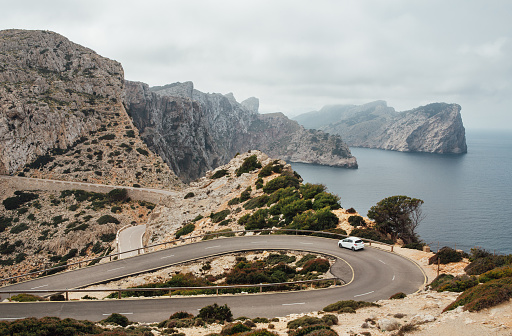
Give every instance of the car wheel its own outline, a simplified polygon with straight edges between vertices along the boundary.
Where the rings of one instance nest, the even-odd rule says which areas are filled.
[[[350,248],[353,250],[351,251],[355,251],[355,248],[354,247]]]
[[[339,248],[342,248],[342,245],[340,244],[338,244]]]

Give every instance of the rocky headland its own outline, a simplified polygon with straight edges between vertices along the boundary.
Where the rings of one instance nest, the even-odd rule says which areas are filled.
[[[338,105],[326,106],[319,111],[313,111],[293,118],[306,128],[316,128],[332,134],[339,134],[349,146],[373,148],[409,152],[423,152],[443,154],[459,154],[467,152],[465,132],[460,111],[461,107],[456,104],[434,103],[419,107],[409,111],[397,112],[392,107],[388,107],[385,101],[378,101],[359,106],[353,105]]]
[[[265,114],[258,114],[259,100],[253,97],[238,103],[232,94],[204,93],[194,89],[192,82],[178,83],[151,88],[145,83],[125,81],[125,103],[128,111],[144,140],[153,151],[161,156],[181,179],[188,182],[202,176],[205,172],[228,162],[236,153],[240,153],[253,149],[260,150],[273,157],[278,157],[287,161],[313,163],[338,167],[357,168],[356,158],[352,156],[348,147],[339,136],[327,134],[321,131],[307,130],[281,113]]]

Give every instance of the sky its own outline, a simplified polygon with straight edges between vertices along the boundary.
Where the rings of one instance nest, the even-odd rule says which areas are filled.
[[[54,31],[123,65],[126,79],[145,82],[151,86],[188,81],[194,82],[194,87],[202,92],[233,93],[238,101],[254,96],[260,99],[260,113],[282,112],[291,117],[334,104],[362,104],[377,100],[384,100],[399,112],[435,102],[457,103],[461,105],[463,122],[467,129],[479,128],[512,130],[512,1],[504,0],[430,0],[426,1],[406,0],[277,0],[138,0],[45,0],[0,0],[2,11],[0,29],[33,29]]]

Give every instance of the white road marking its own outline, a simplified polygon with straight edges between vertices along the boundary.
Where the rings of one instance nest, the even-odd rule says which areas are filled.
[[[126,315],[133,315],[133,312],[129,312],[125,313],[119,313],[117,314]],[[108,316],[114,313],[105,313],[101,315]]]
[[[30,289],[36,289],[44,287],[47,287],[48,285],[47,283],[46,285],[38,286]]]
[[[160,258],[160,259],[164,259],[169,258],[175,256],[173,255],[168,255],[170,256],[165,256]]]
[[[204,249],[209,249],[222,247],[220,245],[218,246],[207,247]]]
[[[367,295],[375,292],[373,291],[365,293],[362,294],[356,295],[353,297],[357,297]]]
[[[379,259],[380,262],[384,264],[387,264],[385,262]]]
[[[301,244],[311,245],[315,243],[309,243],[301,242]]]
[[[126,267],[118,267],[118,268],[107,270],[107,272],[113,271],[125,268]]]
[[[281,304],[284,306],[299,305],[304,305],[305,303],[306,302],[302,302],[300,303],[295,303],[285,304]]]
[[[259,242],[251,242],[251,244],[260,244],[268,242],[266,241],[263,241]]]
[[[392,281],[396,280],[395,279],[395,275],[393,275]]]

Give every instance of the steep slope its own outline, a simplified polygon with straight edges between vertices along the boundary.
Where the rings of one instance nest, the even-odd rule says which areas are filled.
[[[378,101],[359,106],[351,105],[337,105],[325,107],[321,110],[304,114],[294,118],[305,127],[310,128],[316,127],[329,133],[341,135],[349,146],[375,148],[400,151],[440,153],[441,154],[458,154],[467,152],[465,132],[460,111],[461,107],[457,104],[435,103],[404,112],[396,112],[383,101]]]
[[[181,179],[188,181],[198,178],[206,172],[228,162],[236,153],[254,149],[261,150],[273,157],[278,157],[289,161],[308,162],[341,167],[356,168],[357,162],[346,145],[339,136],[331,136],[319,131],[307,131],[297,123],[289,119],[280,113],[262,115],[258,113],[258,100],[253,97],[239,104],[231,94],[206,94],[194,89],[191,82],[177,83],[159,87],[149,88],[148,84],[127,81],[125,85],[125,102],[128,111],[146,143],[167,162]]]
[[[123,69],[119,63],[100,56],[91,50],[76,44],[56,33],[45,31],[6,30],[0,32],[0,174],[12,174],[16,172],[28,176],[121,185],[138,185],[165,188],[181,184],[162,159],[150,152],[138,136],[138,132],[127,115],[122,102],[124,83]]]

